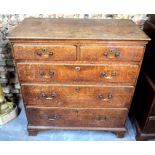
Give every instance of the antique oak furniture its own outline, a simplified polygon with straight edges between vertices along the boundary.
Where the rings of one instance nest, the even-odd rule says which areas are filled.
[[[12,52],[16,63],[16,67],[21,85],[21,90],[28,120],[28,131],[30,135],[35,135],[40,131],[52,129],[97,130],[111,131],[115,133],[120,137],[123,137],[126,130],[125,125],[131,101],[140,69],[146,44],[149,39],[131,20],[110,20],[88,19],[52,19],[30,18],[25,20],[21,23],[8,35],[12,46]]]
[[[147,140],[151,138],[155,138],[155,15],[150,15],[149,20],[144,23],[144,27],[143,29],[146,34],[151,38],[151,41],[147,44],[146,49],[145,55],[144,56],[144,60],[142,64],[141,73],[139,78],[138,81],[135,93],[132,104],[131,113],[132,114],[135,121],[137,132],[136,140]]]

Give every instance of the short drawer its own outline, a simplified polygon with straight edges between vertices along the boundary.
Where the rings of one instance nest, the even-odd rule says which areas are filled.
[[[119,61],[140,61],[142,59],[144,51],[144,47],[142,46],[81,46],[80,49],[80,60],[83,60],[88,61],[86,60],[93,61],[112,61],[110,60]]]
[[[118,64],[110,65],[102,65],[76,64],[62,64],[42,63],[17,63],[17,67],[19,75],[20,81],[23,82],[34,82],[63,83],[106,83],[104,82],[113,83],[135,83],[137,76],[139,72],[139,66],[137,65],[129,65],[131,64],[123,65],[116,65]]]
[[[50,126],[69,127],[105,127],[110,128],[114,127],[115,128],[119,127],[123,127],[125,123],[127,116],[127,110],[106,109],[70,109],[52,108],[26,108],[29,125],[44,126]]]
[[[148,118],[145,126],[143,130],[145,131],[143,132],[150,133],[155,133],[155,117],[153,116]]]
[[[129,108],[130,104],[130,103],[134,89],[132,86],[125,86],[127,87],[119,86],[96,86],[90,85],[92,86],[82,85],[43,85],[39,84],[37,85],[22,85],[22,91],[25,104],[28,105],[48,107],[60,107],[81,108]]]
[[[67,45],[26,45],[16,44],[13,46],[13,50],[14,58],[16,59],[37,60],[48,60],[52,61],[60,60],[58,61],[65,60],[67,61],[72,60],[76,60],[76,48],[75,46]]]

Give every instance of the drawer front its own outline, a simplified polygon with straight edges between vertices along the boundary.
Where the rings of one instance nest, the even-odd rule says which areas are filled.
[[[146,125],[144,129],[144,132],[149,133],[155,133],[155,117],[149,117],[147,120]]]
[[[29,122],[30,125],[46,126],[50,126],[69,127],[110,127],[108,128],[115,127],[120,127],[124,126],[126,120],[127,114],[127,110],[106,109],[70,109],[50,108],[27,108],[26,111],[27,111],[27,115]]]
[[[99,61],[112,61],[110,60],[119,61],[140,61],[142,59],[144,51],[144,47],[138,46],[133,47],[131,46],[121,46],[123,47],[117,46],[112,47],[106,46],[81,46],[80,49],[80,60]]]
[[[76,48],[75,46],[67,45],[18,45],[16,43],[13,47],[14,58],[17,59],[37,60],[51,60],[49,61],[55,60],[53,61],[60,60],[76,60]]]
[[[55,86],[49,85],[22,85],[22,89],[24,101],[26,105],[56,107],[60,107],[81,108],[125,108],[123,107],[129,108],[131,99],[134,89],[132,86],[125,87],[121,87],[115,86],[117,87],[96,86],[87,86],[81,85],[77,86],[73,85],[60,86],[60,85]]]
[[[27,64],[25,63],[17,63],[17,67],[19,75],[19,77],[21,82],[35,82],[62,83],[90,83],[103,83],[107,82],[116,83],[134,83],[137,78],[139,67],[138,65],[97,65],[83,65],[79,64],[71,65],[62,65],[47,63],[40,64],[32,63]]]

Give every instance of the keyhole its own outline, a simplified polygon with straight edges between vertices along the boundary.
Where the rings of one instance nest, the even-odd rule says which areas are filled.
[[[78,87],[76,88],[75,89],[76,92],[80,92],[80,88]]]

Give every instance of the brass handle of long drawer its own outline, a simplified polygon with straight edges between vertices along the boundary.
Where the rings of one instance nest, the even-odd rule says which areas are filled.
[[[107,79],[111,79],[117,75],[117,72],[116,71],[112,71],[111,74],[112,75],[107,75],[109,74],[105,72],[101,72],[100,77],[103,77]]]
[[[48,73],[50,77],[53,77],[55,73],[53,71],[49,71],[49,73]]]
[[[57,119],[59,119],[60,115],[59,117],[55,112],[54,114],[50,114],[50,117],[47,113],[42,116],[42,117],[44,120],[53,121]]]
[[[117,50],[119,49],[109,49],[109,51],[105,51],[103,52],[103,56],[107,58],[115,58],[120,56],[120,51]]]
[[[53,121],[57,119],[58,118],[55,114],[53,117],[48,118],[49,121]]]
[[[55,93],[49,94],[42,93],[41,96],[41,98],[48,100],[52,100],[57,96],[59,95]]]
[[[47,76],[46,75],[45,71],[43,70],[39,70],[39,75],[41,76],[48,77],[53,77],[55,73],[53,72],[55,71],[49,71]]]
[[[109,93],[108,95],[108,99],[112,99],[113,97],[112,93]]]
[[[107,116],[96,116],[96,119],[100,121],[103,120],[109,120],[111,118]]]
[[[103,101],[110,101],[113,97],[112,93],[108,93],[108,95],[103,95],[101,94],[97,95],[97,98],[101,99]]]
[[[42,70],[39,70],[39,75],[44,76],[45,74],[46,73]]]

